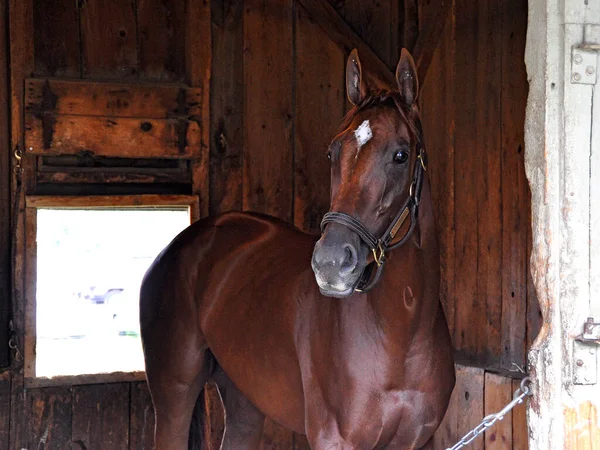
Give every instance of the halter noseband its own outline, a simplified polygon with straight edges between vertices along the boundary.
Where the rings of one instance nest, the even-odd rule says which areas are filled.
[[[386,252],[404,245],[412,235],[416,227],[418,216],[418,210],[423,182],[424,173],[427,169],[428,158],[422,142],[422,127],[418,118],[416,123],[418,132],[417,145],[417,155],[408,197],[387,229],[381,237],[377,238],[357,219],[343,212],[329,212],[324,215],[321,224],[321,232],[323,233],[328,223],[337,223],[345,226],[357,234],[366,243],[373,253],[374,261],[365,268],[355,291],[360,292],[366,292],[372,289],[379,280],[386,262]],[[409,229],[399,242],[390,245],[396,235],[409,216],[411,221]],[[378,267],[375,274],[369,283],[374,266]]]

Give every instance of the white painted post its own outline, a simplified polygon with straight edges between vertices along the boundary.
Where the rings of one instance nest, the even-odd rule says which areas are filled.
[[[600,0],[529,0],[529,19],[526,54],[526,63],[530,86],[526,122],[526,169],[532,192],[533,251],[531,257],[532,272],[544,319],[543,327],[529,354],[529,367],[534,383],[534,394],[528,410],[531,449],[600,449],[600,377],[598,373],[599,345],[577,342],[588,316],[600,323],[600,79],[597,75],[600,64]]]

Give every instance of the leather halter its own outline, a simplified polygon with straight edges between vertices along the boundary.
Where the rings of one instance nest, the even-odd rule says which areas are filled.
[[[418,211],[423,183],[424,173],[427,169],[428,159],[423,145],[422,128],[419,118],[416,123],[418,133],[416,146],[417,154],[413,171],[413,177],[410,187],[408,197],[384,233],[380,238],[375,237],[359,220],[343,212],[329,212],[324,215],[321,224],[321,232],[324,233],[327,223],[337,223],[345,226],[357,234],[366,243],[373,253],[374,261],[365,267],[355,291],[364,293],[372,289],[379,280],[386,262],[386,252],[402,246],[408,241],[417,225]],[[410,226],[407,232],[398,242],[391,244],[396,234],[410,215]],[[370,282],[373,269],[376,265],[376,271]]]

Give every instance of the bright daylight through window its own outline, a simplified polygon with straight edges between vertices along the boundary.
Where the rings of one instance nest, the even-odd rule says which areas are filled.
[[[139,330],[138,313],[139,289],[144,273],[157,255],[178,233],[190,224],[190,213],[187,207],[170,207],[158,209],[143,208],[113,209],[70,209],[38,208],[37,213],[37,276],[36,299],[36,350],[35,377],[141,371],[144,367]]]

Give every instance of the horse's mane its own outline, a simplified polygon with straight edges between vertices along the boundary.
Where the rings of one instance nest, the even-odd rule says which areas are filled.
[[[347,128],[359,112],[378,105],[384,106],[395,107],[398,111],[408,127],[413,136],[419,138],[421,134],[420,129],[418,114],[410,109],[403,101],[399,92],[381,89],[374,92],[369,93],[359,104],[354,106],[346,115],[342,120],[339,129],[341,131]]]

